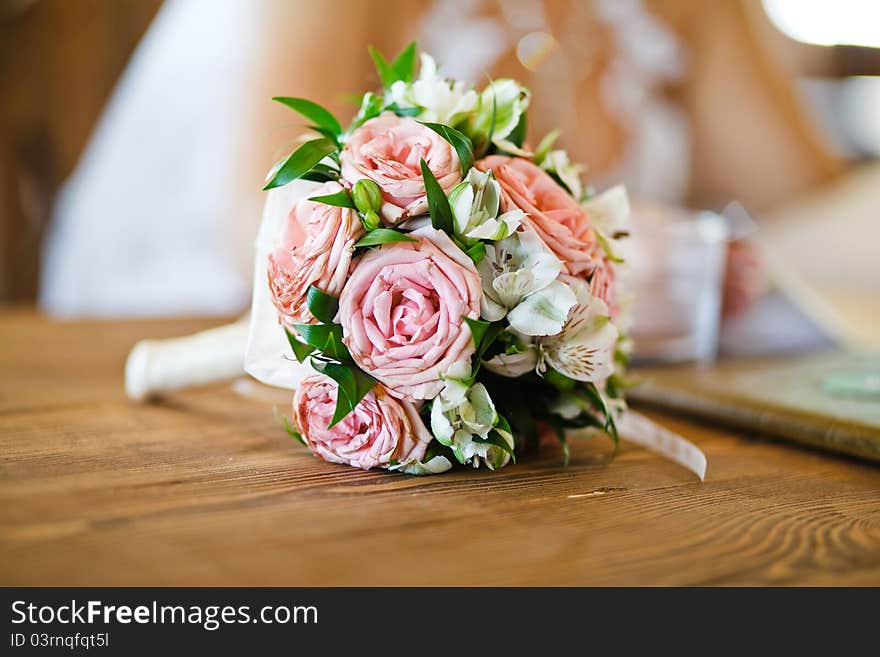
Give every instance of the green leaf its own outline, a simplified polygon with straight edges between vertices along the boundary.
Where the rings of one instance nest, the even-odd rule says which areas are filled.
[[[562,424],[554,418],[549,421],[562,448],[563,454],[563,466],[568,467],[570,460],[570,451],[565,430]]]
[[[544,375],[544,380],[552,385],[557,389],[561,391],[572,391],[577,384],[575,380],[570,378],[551,368],[548,368]]]
[[[378,75],[384,87],[389,88],[393,83],[399,79],[397,73],[393,67],[375,47],[370,46],[369,51],[370,55],[373,60]]]
[[[476,353],[477,363],[481,361],[486,352],[496,339],[502,332],[504,328],[503,322],[493,322],[492,324],[487,330]]]
[[[417,48],[417,42],[412,40],[406,47],[395,59],[391,66],[398,79],[408,83],[413,80],[415,73],[415,67]]]
[[[298,340],[297,337],[285,328],[285,334],[297,360],[300,363],[304,362],[306,358],[312,354],[315,349],[312,345],[306,344]]]
[[[337,298],[327,294],[312,284],[307,291],[307,306],[312,315],[321,322],[328,324],[332,324],[338,311],[339,306],[339,302]]]
[[[372,92],[366,92],[361,99],[359,111],[356,117],[349,128],[349,133],[367,121],[379,115],[383,108],[385,98],[381,95],[377,95]]]
[[[533,162],[539,165],[542,163],[547,156],[560,133],[560,129],[554,129],[542,138],[535,151],[533,159]]]
[[[392,103],[385,108],[387,110],[392,112],[401,117],[414,117],[420,115],[424,110],[423,106],[403,107],[399,107],[396,103]]]
[[[497,119],[497,96],[493,86],[492,101],[492,112],[490,116],[490,121],[487,136],[487,142],[491,144],[492,138],[494,135]]]
[[[312,365],[317,371],[333,379],[338,384],[336,406],[328,427],[331,428],[349,414],[374,386],[376,381],[354,365],[334,363],[319,360],[312,358]]]
[[[273,412],[277,421],[281,423],[287,433],[302,444],[308,446],[301,434],[296,430],[285,415],[280,412],[277,407],[273,407]]]
[[[593,404],[602,414],[604,418],[603,430],[614,440],[616,450],[619,445],[619,437],[613,415],[609,411],[601,394],[593,383],[586,383],[583,389],[586,391],[588,397]]]
[[[497,447],[510,456],[512,462],[516,463],[516,457],[513,449],[502,435],[495,430],[492,430],[486,438],[482,439],[474,436],[473,441],[479,443],[487,443]]]
[[[273,174],[270,180],[264,187],[264,191],[285,185],[302,177],[314,167],[319,164],[322,159],[331,153],[336,151],[338,147],[334,142],[326,138],[322,138],[309,141],[303,144],[281,164]]]
[[[479,264],[486,255],[486,248],[484,242],[478,242],[465,251],[468,256],[475,264]]]
[[[424,456],[422,462],[426,463],[436,456],[444,456],[450,460],[455,457],[451,448],[442,444],[435,437],[428,445]]]
[[[341,135],[342,131],[341,126],[337,119],[327,110],[321,106],[309,100],[303,98],[287,97],[273,97],[272,100],[280,103],[292,109],[311,121],[318,127],[323,129],[335,136]]]
[[[467,174],[472,165],[474,160],[473,145],[470,139],[465,135],[459,131],[446,125],[438,123],[422,122],[422,124],[434,131],[452,145],[456,152],[460,161],[461,169],[463,175]]]
[[[484,320],[474,319],[464,316],[464,320],[470,328],[475,349],[479,349],[487,332],[492,325],[492,323]]]
[[[385,228],[378,228],[369,232],[354,245],[355,248],[371,247],[389,243],[400,242],[418,242],[418,240],[407,235],[397,230]]]
[[[517,124],[507,138],[507,140],[516,145],[518,148],[522,148],[523,142],[524,142],[527,130],[527,115],[525,111],[521,115]]]
[[[310,201],[316,202],[338,207],[356,209],[349,193],[347,190],[342,190],[336,193],[328,195],[307,198]]]
[[[307,343],[328,357],[341,361],[350,359],[350,355],[346,346],[342,341],[342,327],[337,324],[293,324],[296,329]]]
[[[454,222],[452,213],[447,196],[437,181],[424,159],[420,159],[420,164],[425,186],[432,226],[437,230],[441,230],[451,235],[454,231]]]
[[[316,126],[308,126],[308,129],[312,130],[325,137],[337,143],[338,145],[337,135],[327,129]]]
[[[335,181],[339,179],[339,172],[334,168],[322,163],[316,165],[309,171],[301,176],[301,179],[319,182]]]

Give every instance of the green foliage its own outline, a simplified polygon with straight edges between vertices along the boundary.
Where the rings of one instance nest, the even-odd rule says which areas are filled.
[[[398,81],[410,82],[414,79],[417,44],[414,40],[390,64],[375,47],[370,46],[369,52],[376,68],[377,73],[384,87],[389,88]]]
[[[424,159],[420,159],[420,164],[425,186],[432,226],[438,230],[442,230],[451,236],[454,232],[454,221],[452,211],[447,196],[437,181]]]
[[[514,450],[503,436],[495,430],[492,430],[484,440],[476,436],[473,437],[473,441],[477,443],[488,443],[498,448],[503,452],[509,455],[514,464],[516,461],[516,455]],[[500,462],[496,462],[495,467],[500,466]]]
[[[342,327],[337,324],[295,324],[294,326],[305,342],[326,356],[341,361],[350,360],[350,355],[346,346],[342,341]]]
[[[462,317],[469,327],[471,332],[475,348],[475,349],[479,350],[484,339],[492,324],[493,323],[483,320],[466,317]]]
[[[587,397],[592,403],[599,413],[600,412],[604,419],[602,428],[614,441],[616,450],[619,445],[619,436],[613,414],[609,411],[601,394],[593,383],[586,383],[583,387]]]
[[[337,151],[338,147],[336,143],[326,138],[322,138],[305,142],[295,151],[279,166],[263,189],[264,191],[285,185],[302,177],[318,164],[327,156]]]
[[[317,182],[325,182],[338,180],[340,175],[338,170],[323,163],[319,163],[310,170],[301,176],[301,179]]]
[[[478,264],[482,261],[486,254],[485,242],[479,241],[464,251],[475,264]]]
[[[327,294],[312,284],[308,290],[306,299],[309,310],[313,316],[321,322],[328,324],[333,322],[338,311],[339,306],[339,302],[337,298]]]
[[[294,110],[315,124],[315,127],[334,137],[334,141],[342,133],[342,129],[337,119],[327,110],[318,104],[303,98],[285,97],[273,97],[272,100],[280,103]]]
[[[328,426],[329,429],[346,417],[372,389],[376,382],[352,363],[336,363],[313,358],[312,365],[317,371],[333,379],[337,384],[337,399],[333,415]]]
[[[342,190],[333,194],[321,196],[311,197],[307,200],[333,206],[352,209],[356,208],[347,190]]]
[[[462,175],[466,175],[472,166],[474,161],[473,145],[470,139],[465,135],[459,131],[444,124],[427,122],[422,122],[422,124],[434,131],[451,144],[459,157]]]
[[[299,341],[294,334],[285,328],[284,330],[290,345],[298,362],[302,363],[309,356],[315,351],[315,348],[311,345]]]
[[[507,139],[521,149],[524,142],[527,131],[527,113],[523,111],[516,126],[510,134]]]
[[[360,248],[378,246],[384,244],[398,242],[417,242],[418,240],[407,235],[397,230],[385,228],[378,228],[368,232],[365,236],[355,243],[354,248]]]
[[[299,432],[290,422],[286,416],[278,411],[276,406],[273,411],[277,421],[281,423],[287,433],[303,445],[308,446],[305,440]]]
[[[417,49],[417,42],[412,40],[397,57],[392,64],[392,68],[399,80],[409,83],[415,78],[415,68]]]

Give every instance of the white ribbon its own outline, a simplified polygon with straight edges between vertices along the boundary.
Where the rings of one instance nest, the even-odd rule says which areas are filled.
[[[628,408],[617,422],[618,431],[621,436],[627,440],[659,454],[696,474],[700,480],[704,481],[707,464],[706,455],[695,445],[681,436],[663,427],[647,417]]]
[[[244,373],[244,356],[248,333],[248,323],[246,317],[235,323],[211,329],[180,338],[152,340],[142,340],[135,345],[128,357],[125,370],[125,389],[130,398],[140,401],[165,393],[190,387],[205,385],[239,376]]]
[[[267,282],[267,265],[269,255],[276,247],[284,231],[291,209],[297,201],[311,194],[319,185],[311,181],[297,180],[285,186],[271,190],[267,197],[261,224],[255,244],[256,249],[250,326],[244,358],[244,370],[259,381],[267,385],[289,389],[295,389],[301,380],[312,371],[308,363],[299,363],[292,358],[292,351],[278,318]]]

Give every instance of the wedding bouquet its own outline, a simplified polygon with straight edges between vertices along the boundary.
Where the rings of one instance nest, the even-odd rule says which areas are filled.
[[[585,429],[617,439],[617,423],[626,411],[623,374],[628,350],[616,287],[616,272],[629,209],[625,190],[618,186],[597,194],[582,185],[579,167],[553,145],[558,134],[550,133],[533,148],[525,141],[530,91],[511,78],[491,81],[482,90],[441,76],[432,57],[418,52],[413,42],[392,62],[371,50],[383,89],[364,93],[357,113],[347,130],[328,110],[303,98],[274,98],[307,119],[316,136],[303,143],[269,172],[265,189],[270,191],[258,242],[254,299],[245,369],[265,383],[295,388],[291,418],[283,418],[287,431],[322,459],[366,469],[381,468],[413,474],[440,473],[457,464],[500,469],[546,436],[557,437],[567,461],[566,430]]]

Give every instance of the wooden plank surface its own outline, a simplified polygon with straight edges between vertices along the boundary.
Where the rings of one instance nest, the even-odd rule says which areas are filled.
[[[707,481],[701,485],[689,472],[629,444],[609,463],[610,445],[601,440],[574,442],[570,467],[562,468],[559,450],[552,449],[496,473],[462,470],[429,479],[365,472],[317,461],[276,426],[270,403],[240,396],[226,385],[180,394],[158,405],[133,405],[122,394],[122,368],[126,352],[138,338],[172,336],[212,325],[209,320],[121,323],[55,323],[26,310],[5,310],[0,320],[0,585],[467,585],[880,584],[880,468],[661,415],[654,417],[698,443],[709,458]]]

